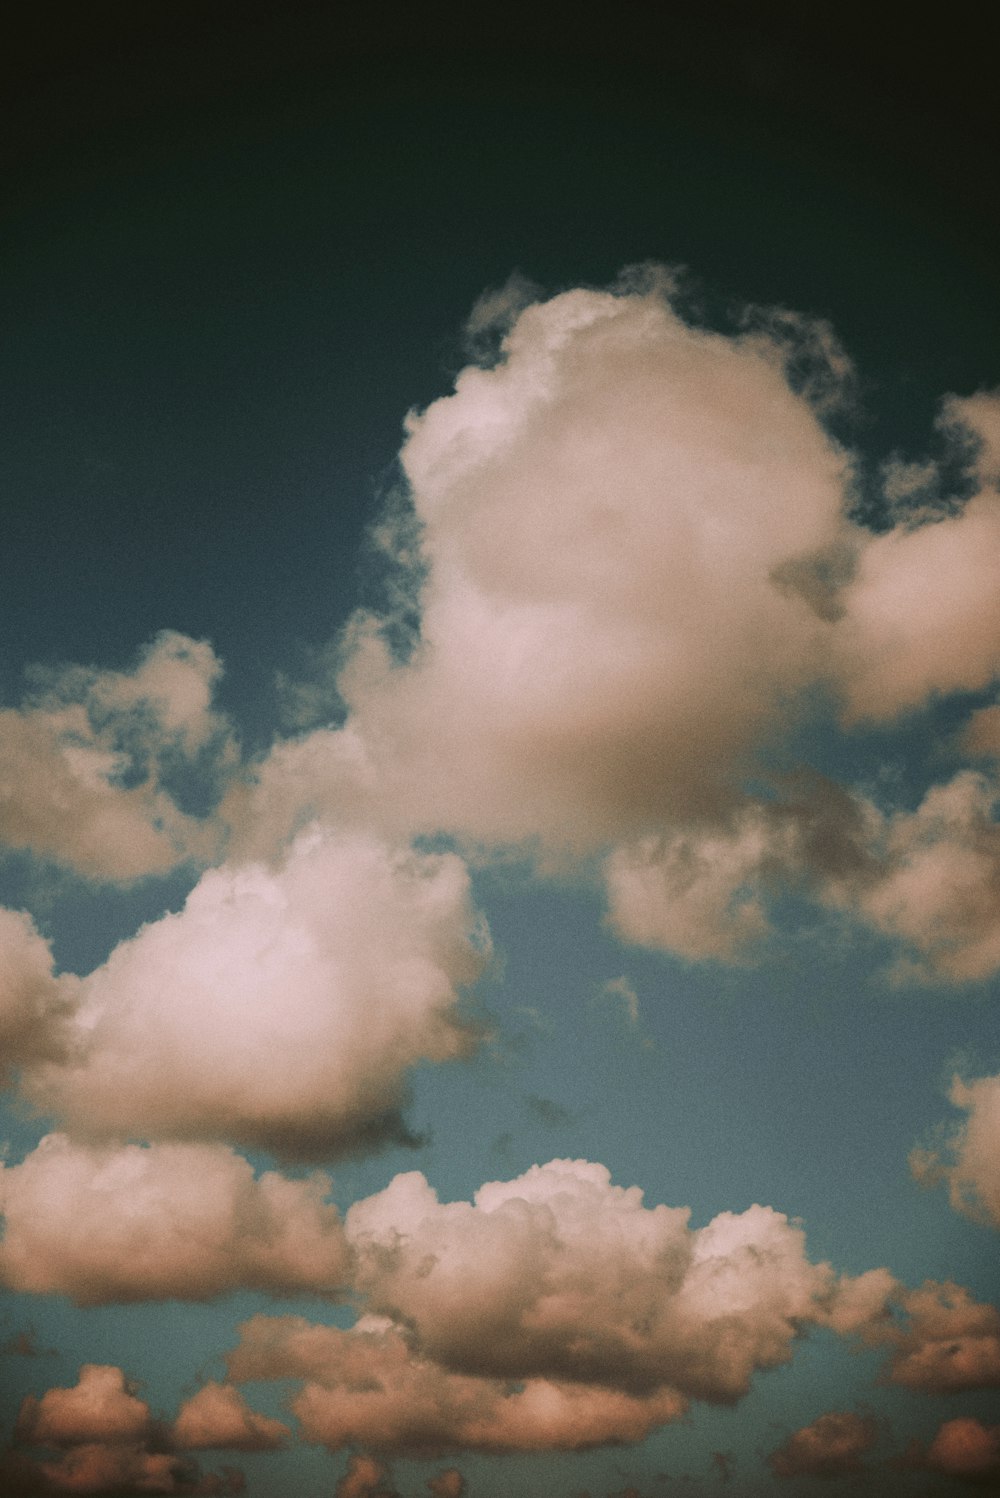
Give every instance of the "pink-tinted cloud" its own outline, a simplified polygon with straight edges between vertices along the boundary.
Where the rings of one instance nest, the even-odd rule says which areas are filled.
[[[466,1481],[461,1471],[454,1467],[449,1467],[427,1479],[426,1486],[434,1498],[462,1498],[466,1490]]]
[[[339,687],[351,710],[345,731],[282,747],[261,769],[254,805],[232,802],[236,837],[273,839],[302,802],[338,820],[361,812],[414,829],[446,828],[488,841],[540,840],[557,848],[594,848],[732,804],[733,783],[754,747],[774,736],[777,708],[820,671],[836,579],[850,565],[842,515],[850,464],[786,377],[790,328],[725,336],[690,326],[673,310],[662,274],[624,295],[577,290],[525,307],[510,327],[497,365],[463,369],[453,394],[409,418],[402,459],[421,533],[385,527],[385,543],[404,566],[416,557],[427,578],[419,592],[420,647],[405,666],[393,661],[376,618],[358,615],[349,633]],[[804,323],[795,338],[816,339]]]
[[[73,666],[35,674],[37,690],[22,707],[0,710],[0,843],[30,851],[90,878],[122,882],[165,871],[185,859],[209,859],[218,845],[218,827],[183,813],[169,788],[171,771],[179,764],[213,759],[215,774],[235,766],[234,748],[228,723],[212,708],[212,693],[222,667],[208,645],[165,630],[145,649],[134,672],[118,673]]]
[[[1000,1311],[993,1304],[975,1301],[965,1289],[952,1283],[928,1281],[915,1290],[896,1289],[893,1298],[902,1315],[897,1318],[874,1317],[867,1327],[859,1328],[864,1341],[892,1349],[884,1375],[884,1380],[922,1393],[946,1394],[977,1389],[1000,1388]]]
[[[16,1437],[22,1444],[65,1447],[95,1443],[103,1445],[134,1444],[148,1434],[150,1426],[149,1406],[136,1396],[119,1367],[86,1364],[81,1367],[78,1382],[74,1387],[49,1389],[39,1398],[28,1396],[22,1403],[16,1427]]]
[[[0,1085],[9,1082],[11,1072],[24,1066],[65,1059],[70,1035],[70,1023],[78,987],[72,979],[59,981],[54,977],[51,946],[40,936],[28,914],[0,908]]]
[[[248,1162],[223,1145],[158,1144],[149,1147],[81,1144],[60,1135],[50,1135],[19,1165],[0,1167],[0,1206],[5,1224],[0,1246],[0,1278],[13,1289],[66,1294],[81,1303],[177,1298],[204,1299],[244,1286],[286,1294],[306,1291],[335,1294],[349,1276],[348,1255],[338,1214],[325,1198],[330,1182],[322,1175],[295,1182],[270,1171],[256,1180]]]
[[[1000,1481],[1000,1425],[987,1426],[974,1417],[957,1417],[942,1424],[928,1447],[914,1451],[909,1459],[912,1464],[977,1486],[988,1486],[993,1490]]]
[[[77,1133],[118,1137],[226,1139],[302,1159],[407,1138],[401,1115],[408,1069],[421,1060],[444,1061],[468,1052],[473,1040],[457,1009],[459,990],[480,975],[488,953],[488,935],[471,902],[467,870],[458,857],[392,849],[365,835],[337,836],[314,831],[300,836],[278,865],[224,866],[204,874],[182,910],[145,927],[80,983],[70,1055],[24,1070],[21,1090],[40,1111],[56,1115]]]
[[[163,1451],[152,1451],[142,1445],[105,1445],[93,1443],[71,1447],[55,1460],[37,1460],[17,1451],[0,1458],[0,1472],[5,1498],[45,1498],[49,1495],[76,1494],[102,1498],[148,1498],[149,1494],[175,1495],[179,1498],[230,1498],[244,1492],[247,1483],[241,1470],[227,1466],[217,1473],[202,1473],[195,1462]]]
[[[967,1082],[955,1077],[950,1094],[951,1102],[968,1115],[943,1147],[931,1150],[919,1149],[912,1153],[910,1163],[916,1178],[929,1185],[945,1181],[954,1210],[1000,1228],[1000,1075],[980,1078]]]
[[[780,1478],[807,1476],[832,1478],[857,1474],[863,1470],[863,1458],[877,1442],[878,1428],[874,1418],[849,1411],[836,1411],[823,1414],[809,1425],[794,1432],[785,1443],[768,1455],[767,1460],[773,1472]]]
[[[302,1384],[290,1403],[307,1439],[386,1454],[429,1455],[461,1451],[541,1451],[640,1441],[655,1428],[680,1418],[694,1398],[733,1404],[747,1392],[755,1372],[788,1361],[796,1338],[811,1325],[829,1326],[845,1335],[880,1333],[896,1283],[885,1270],[846,1280],[806,1258],[803,1232],[768,1207],[721,1214],[704,1228],[691,1230],[687,1210],[645,1206],[639,1189],[614,1187],[604,1166],[558,1159],[513,1181],[487,1183],[472,1202],[441,1203],[419,1173],[408,1173],[350,1209],[345,1226],[356,1256],[355,1290],[366,1312],[349,1332],[294,1317],[257,1316],[242,1326],[240,1345],[226,1357],[232,1382],[289,1378]]]
[[[351,1331],[311,1324],[301,1318],[257,1316],[243,1326],[240,1346],[226,1358],[233,1380],[287,1378],[304,1381],[290,1405],[305,1438],[335,1450],[356,1446],[384,1454],[427,1456],[474,1450],[486,1452],[572,1450],[643,1439],[652,1429],[681,1417],[686,1402],[671,1389],[633,1395],[605,1387],[530,1377],[519,1381],[469,1376],[447,1370],[414,1350],[399,1330],[380,1318],[365,1318]]]
[[[275,1450],[284,1447],[292,1436],[289,1427],[279,1420],[253,1411],[235,1387],[209,1381],[194,1395],[183,1403],[171,1428],[172,1438],[180,1448],[193,1450],[220,1449],[247,1451]]]
[[[359,1453],[349,1457],[347,1469],[336,1484],[335,1498],[398,1498],[386,1466],[371,1455],[364,1453]]]

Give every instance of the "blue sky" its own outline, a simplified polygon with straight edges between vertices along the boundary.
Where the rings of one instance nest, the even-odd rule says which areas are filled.
[[[575,27],[553,9],[482,41],[462,18],[347,23],[306,5],[279,19],[103,11],[86,35],[68,13],[13,58],[3,206],[3,656],[0,662],[1,1472],[12,1493],[224,1493],[381,1498],[859,1491],[946,1495],[1000,1482],[998,1232],[1000,1225],[1000,831],[1000,415],[995,238],[984,68],[955,41],[794,18],[780,7],[703,26],[663,14],[644,37]]]

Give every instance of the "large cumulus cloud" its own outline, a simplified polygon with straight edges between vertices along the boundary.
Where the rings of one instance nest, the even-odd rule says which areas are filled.
[[[368,822],[405,833],[443,831],[482,844],[529,844],[546,859],[601,853],[614,927],[626,939],[696,957],[738,960],[767,933],[769,894],[790,879],[825,904],[836,903],[913,953],[917,969],[952,982],[980,978],[1000,963],[995,913],[998,862],[993,782],[961,780],[933,789],[919,810],[875,806],[862,794],[821,782],[789,791],[789,730],[817,713],[846,731],[862,720],[896,721],[947,694],[986,686],[1000,671],[1000,496],[994,450],[1000,398],[988,393],[944,402],[941,427],[964,463],[972,497],[901,511],[896,526],[877,534],[850,519],[857,461],[827,431],[847,365],[826,328],[790,314],[748,316],[727,335],[684,319],[669,275],[652,271],[605,292],[578,289],[538,302],[494,298],[509,320],[497,360],[464,368],[452,393],[409,417],[401,461],[412,511],[383,525],[380,536],[401,574],[388,614],[358,613],[343,639],[337,681],[345,721],[279,744],[226,804],[236,846],[267,851],[309,816]],[[401,653],[400,638],[415,618],[419,629]]]
[[[833,1272],[806,1258],[803,1232],[770,1208],[754,1207],[741,1214],[723,1213],[702,1229],[691,1230],[687,1209],[645,1206],[640,1189],[613,1186],[607,1168],[587,1161],[553,1161],[514,1180],[483,1185],[472,1202],[441,1203],[420,1173],[398,1175],[385,1191],[353,1205],[346,1217],[346,1231],[359,1259],[357,1277],[368,1307],[409,1327],[426,1354],[455,1371],[499,1378],[535,1376],[597,1383],[638,1393],[669,1385],[686,1396],[732,1402],[746,1392],[754,1370],[786,1361],[800,1325],[816,1317],[833,1291]]]

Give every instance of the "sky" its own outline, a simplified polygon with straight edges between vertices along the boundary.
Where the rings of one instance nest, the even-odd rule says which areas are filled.
[[[653,1498],[665,1495],[954,1494],[1000,1490],[1000,266],[989,50],[957,9],[925,32],[840,7],[634,11],[587,23],[567,8],[383,9],[368,20],[309,3],[273,10],[179,5],[36,8],[20,16],[0,64],[6,119],[0,151],[0,517],[0,1490],[26,1495],[246,1494],[253,1498]]]

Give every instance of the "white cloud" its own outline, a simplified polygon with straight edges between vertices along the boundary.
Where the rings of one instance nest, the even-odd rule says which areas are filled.
[[[1000,1227],[1000,1075],[980,1078],[967,1082],[955,1077],[950,1094],[951,1102],[969,1115],[940,1150],[916,1149],[911,1156],[911,1167],[918,1179],[932,1185],[944,1180],[947,1185],[951,1202],[956,1211]]]
[[[55,979],[50,946],[36,930],[30,917],[25,913],[0,908],[0,1084],[8,1083],[11,1070],[45,1061],[57,1061],[65,1056],[70,1033],[76,986],[72,979]]]
[[[120,1367],[86,1364],[81,1367],[77,1385],[71,1388],[50,1388],[39,1398],[27,1396],[22,1403],[16,1427],[17,1439],[25,1445],[72,1446],[88,1443],[127,1444],[140,1440],[149,1432],[150,1412],[148,1405],[134,1394]]]
[[[402,458],[421,532],[420,643],[406,666],[392,660],[375,619],[359,615],[348,640],[339,688],[351,711],[345,741],[327,731],[310,746],[282,747],[261,771],[261,799],[271,815],[282,800],[282,779],[337,817],[353,798],[373,814],[426,830],[444,827],[491,842],[536,838],[559,848],[590,848],[652,830],[668,818],[696,819],[732,802],[734,784],[754,747],[771,741],[792,694],[815,678],[830,627],[828,599],[845,545],[842,511],[850,464],[785,377],[792,333],[721,335],[688,326],[657,288],[621,295],[576,290],[524,308],[511,327],[498,365],[464,369],[452,394],[410,418]]]
[[[336,1294],[349,1276],[349,1261],[338,1213],[325,1199],[330,1183],[323,1175],[296,1182],[269,1171],[256,1180],[249,1163],[222,1145],[90,1146],[51,1134],[20,1165],[0,1166],[0,1207],[5,1231],[0,1243],[0,1277],[10,1288],[38,1293],[63,1293],[82,1304],[150,1299],[204,1299],[244,1286],[284,1294],[305,1292]]]
[[[218,845],[219,830],[211,821],[185,814],[172,791],[172,777],[179,767],[210,759],[215,774],[234,765],[234,751],[228,722],[211,707],[212,693],[222,667],[208,645],[165,630],[142,653],[136,670],[127,674],[73,666],[35,673],[37,689],[22,707],[0,710],[0,843],[28,850],[91,879],[124,882],[167,870],[188,859],[208,860]]]
[[[944,1422],[925,1451],[918,1451],[912,1459],[912,1464],[963,1481],[992,1488],[1000,1474],[1000,1425],[987,1426],[974,1417],[960,1416]]]
[[[204,874],[182,910],[145,927],[81,983],[69,1058],[25,1068],[21,1088],[32,1104],[83,1135],[229,1139],[295,1157],[316,1158],[407,1136],[400,1115],[408,1069],[422,1059],[442,1061],[466,1053],[472,1039],[456,1008],[460,989],[480,975],[489,939],[471,904],[467,871],[458,857],[393,850],[362,834],[343,837],[314,833],[300,837],[277,867],[225,865]]]
[[[734,1401],[746,1393],[755,1370],[785,1362],[802,1326],[827,1317],[838,1292],[833,1271],[806,1259],[803,1233],[781,1214],[758,1205],[741,1214],[723,1213],[702,1229],[691,1230],[686,1209],[644,1206],[640,1189],[613,1186],[606,1167],[584,1161],[555,1160],[509,1182],[487,1183],[467,1202],[441,1203],[419,1172],[397,1176],[384,1191],[349,1208],[346,1231],[358,1257],[357,1283],[370,1310],[391,1317],[409,1330],[424,1354],[452,1370],[493,1378],[545,1377],[640,1393],[670,1387],[682,1398]]]
[[[928,1281],[917,1289],[896,1291],[894,1298],[904,1315],[901,1322],[879,1318],[861,1333],[869,1345],[882,1345],[893,1349],[884,1377],[886,1381],[927,1394],[943,1394],[978,1389],[1000,1388],[1000,1310],[990,1304],[975,1301],[964,1288],[949,1282]]]
[[[210,1381],[183,1403],[171,1428],[172,1439],[183,1449],[224,1449],[246,1451],[275,1450],[285,1446],[292,1435],[289,1427],[279,1420],[253,1411],[236,1388]]]

